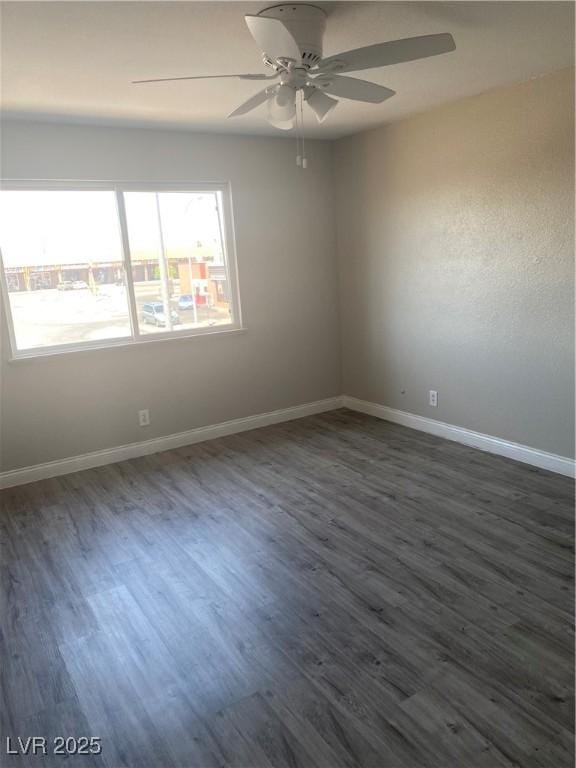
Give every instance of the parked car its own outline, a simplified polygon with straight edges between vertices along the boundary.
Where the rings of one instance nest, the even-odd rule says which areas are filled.
[[[184,294],[179,297],[178,304],[178,308],[181,310],[189,310],[194,308],[195,304],[193,295],[188,294]]]
[[[74,280],[72,286],[73,290],[79,290],[88,289],[88,284],[84,281],[80,280],[76,280],[75,282]]]
[[[142,316],[144,323],[159,326],[166,326],[166,319],[164,310],[164,306],[162,302],[151,302],[143,305]],[[173,325],[176,325],[182,323],[177,313],[173,310],[171,310],[170,315],[171,321]]]
[[[69,290],[73,290],[73,281],[62,281],[57,284],[57,289],[63,291]]]

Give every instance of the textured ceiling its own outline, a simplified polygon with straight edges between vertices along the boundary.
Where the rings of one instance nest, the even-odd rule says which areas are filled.
[[[229,80],[133,86],[131,79],[235,72],[264,72],[260,54],[245,25],[242,15],[257,12],[271,3],[210,2],[3,2],[1,39],[2,105],[5,115],[173,126],[242,133],[280,133],[266,123],[264,106],[244,117],[228,120],[225,115],[262,87],[259,83]],[[343,101],[321,127],[309,113],[305,120],[307,135],[328,138],[343,136],[496,87],[574,65],[574,4],[565,2],[318,2],[329,13],[324,43],[324,55],[386,40],[447,31],[453,34],[458,48],[451,54],[357,74],[398,91],[396,96],[378,106]]]

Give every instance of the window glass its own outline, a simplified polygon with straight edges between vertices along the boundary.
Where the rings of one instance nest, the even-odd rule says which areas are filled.
[[[1,191],[0,196],[0,242],[5,280],[17,349],[22,350],[130,337],[131,329],[124,265],[115,193],[111,191]]]
[[[231,239],[224,234],[230,223],[225,220],[225,188],[214,185],[204,191],[132,191],[121,185],[110,190],[95,181],[93,189],[42,189],[39,183],[36,188],[0,191],[0,274],[7,299],[5,310],[12,330],[11,340],[15,356],[41,354],[48,348],[102,346],[124,340],[136,342],[151,336],[200,334],[213,329],[238,327],[238,294],[226,248]]]
[[[230,278],[224,243],[221,192],[124,192],[138,325],[140,334],[183,331],[231,324],[234,320],[230,291]],[[144,306],[146,302],[156,302],[153,312]]]

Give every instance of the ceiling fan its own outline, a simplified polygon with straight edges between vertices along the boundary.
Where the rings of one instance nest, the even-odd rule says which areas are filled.
[[[235,78],[258,81],[274,81],[239,106],[228,117],[243,115],[267,102],[269,123],[280,129],[288,130],[295,126],[297,95],[311,108],[320,123],[339,102],[332,96],[370,103],[380,103],[396,94],[393,90],[377,84],[341,74],[401,63],[455,51],[455,41],[450,33],[433,34],[379,43],[322,58],[322,39],[326,24],[326,14],[322,9],[313,5],[295,3],[278,5],[265,9],[256,15],[245,15],[245,21],[253,37],[263,53],[263,63],[272,70],[272,74],[231,74],[162,78],[132,81],[137,84],[204,79]]]

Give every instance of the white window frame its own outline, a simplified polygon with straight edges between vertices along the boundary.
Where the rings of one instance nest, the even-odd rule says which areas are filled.
[[[56,181],[40,180],[5,180],[0,181],[0,189],[7,191],[105,191],[115,193],[119,225],[124,274],[128,300],[128,310],[131,335],[124,337],[24,349],[18,349],[2,255],[0,251],[0,286],[11,347],[11,359],[15,360],[82,351],[140,345],[169,340],[185,340],[193,337],[221,335],[245,330],[242,321],[233,216],[231,186],[229,182],[157,182],[61,180]],[[173,331],[158,331],[153,334],[141,334],[139,329],[124,197],[124,192],[220,192],[222,202],[222,229],[224,256],[229,280],[232,314],[233,321],[224,325]]]

